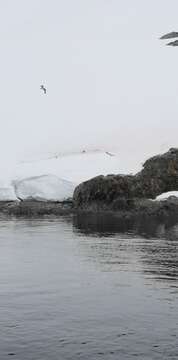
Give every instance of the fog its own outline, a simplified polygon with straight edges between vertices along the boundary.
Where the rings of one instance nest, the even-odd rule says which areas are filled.
[[[172,30],[178,31],[178,1],[108,0],[0,0],[0,48],[1,52],[0,71],[0,94],[1,98],[0,115],[1,124],[0,141],[0,154],[1,167],[6,166],[12,161],[21,161],[31,157],[36,158],[44,157],[57,152],[97,148],[115,149],[128,157],[143,158],[177,145],[178,121],[178,83],[177,79],[178,49],[165,46],[165,42],[158,40],[160,36]],[[48,88],[46,95],[39,89],[42,83]]]

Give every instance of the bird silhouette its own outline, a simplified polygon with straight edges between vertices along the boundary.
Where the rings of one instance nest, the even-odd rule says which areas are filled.
[[[176,40],[172,42],[165,44],[168,46],[178,46],[178,40]]]
[[[173,32],[175,31],[171,32],[160,37],[161,40],[169,39],[178,38],[178,32]],[[168,43],[165,45],[172,46],[178,46],[178,40],[174,40],[176,41],[173,41],[169,43]]]
[[[164,35],[159,39],[169,39],[178,37],[178,32],[171,32],[169,33]]]
[[[46,89],[43,84],[42,86],[41,84],[40,89],[44,91],[44,94],[46,94]]]

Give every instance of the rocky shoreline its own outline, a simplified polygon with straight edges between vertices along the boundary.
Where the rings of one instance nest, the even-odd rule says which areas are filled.
[[[150,200],[155,200],[158,195],[171,191],[175,191],[178,190],[178,148],[172,148],[164,154],[155,156],[149,159],[144,163],[143,168],[140,172],[134,175],[116,175],[98,176],[82,183],[78,186],[76,188],[73,195],[74,207],[81,210],[100,211],[141,211],[141,209],[145,207],[154,211],[158,208],[162,207],[162,205],[155,204]]]
[[[134,202],[126,209],[119,210],[105,209],[85,209],[81,210],[74,207],[73,201],[57,202],[24,201],[14,202],[0,202],[0,217],[2,218],[6,217],[25,218],[55,217],[70,215],[79,215],[83,214],[85,216],[93,214],[95,215],[110,214],[108,215],[117,214],[117,220],[134,221],[140,218],[145,219],[153,219],[161,221],[166,221],[174,217],[178,222],[178,198],[174,197],[171,197],[166,200],[162,201],[142,200]]]
[[[22,217],[31,218],[37,218],[47,216],[52,217],[57,216],[68,215],[72,213],[73,209],[73,203],[70,199],[70,201],[57,202],[47,201],[46,202],[42,201],[33,201],[27,200],[25,201],[10,201],[12,202],[6,201],[0,202],[0,214],[1,218],[8,217],[14,217],[18,218]]]
[[[178,222],[178,198],[170,197],[169,199],[162,201],[141,200],[140,202],[137,201],[135,205],[128,209],[115,211],[111,210],[99,210],[95,211],[88,209],[82,210],[74,208],[73,202],[69,201],[60,203],[58,202],[45,202],[33,201],[11,202],[4,202],[0,203],[0,215],[1,219],[12,218],[41,218],[45,217],[52,218],[63,216],[67,216],[72,215],[79,217],[84,216],[85,218],[92,215],[96,217],[105,215],[104,216],[105,221],[107,221],[106,215],[113,216],[117,216],[117,221],[123,222],[134,222],[139,220],[141,221],[152,220],[164,223],[173,219],[175,223]]]
[[[54,217],[72,214],[91,213],[95,214],[108,213],[117,213],[117,219],[123,219],[152,218],[166,221],[166,219],[173,217],[178,220],[178,198],[173,196],[163,201],[154,200],[156,196],[162,193],[170,191],[178,190],[178,148],[172,148],[163,155],[159,155],[147,160],[143,166],[143,170],[135,175],[115,175],[99,176],[82,183],[75,188],[73,199],[60,202],[48,201],[36,201],[32,200],[18,201],[4,201],[0,202],[0,217],[30,217],[37,218],[45,216]]]

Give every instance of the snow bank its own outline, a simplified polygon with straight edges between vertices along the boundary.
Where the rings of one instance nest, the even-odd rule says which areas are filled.
[[[14,164],[8,164],[4,169],[0,167],[0,188],[3,180],[3,186],[10,186],[13,179],[19,180],[24,179],[29,177],[40,176],[47,174],[52,174],[58,177],[72,182],[78,184],[98,175],[117,174],[125,174],[139,172],[141,169],[140,161],[138,161],[138,157],[135,157],[135,153],[128,152],[127,149],[122,149],[122,152],[116,152],[109,151],[103,150],[83,150],[79,152],[67,153],[63,153],[51,155],[47,158],[33,159]]]
[[[20,163],[10,167],[12,171],[7,174],[3,171],[2,172],[3,177],[0,181],[0,188],[3,188],[2,197],[0,193],[0,199],[9,200],[17,200],[17,197],[23,200],[27,199],[31,199],[47,201],[47,200],[62,201],[67,198],[72,197],[75,186],[80,183],[98,175],[115,174],[121,171],[122,168],[120,158],[118,155],[108,151],[98,150],[92,151],[83,151],[76,153],[59,154],[46,159],[36,160]],[[6,189],[12,185],[14,186],[15,194],[12,187],[11,189],[11,196]],[[50,175],[44,175],[46,174],[52,174]]]
[[[178,191],[172,191],[164,193],[163,193],[158,196],[157,196],[155,200],[162,201],[167,199],[171,196],[178,197]]]
[[[63,201],[67,199],[72,197],[75,186],[76,185],[71,182],[61,179],[54,175],[41,175],[43,176],[38,176],[26,178],[21,180],[17,180],[13,182],[14,187],[16,195],[19,199],[23,200],[27,200],[50,201]]]
[[[75,154],[60,155],[53,158],[23,163],[19,164],[16,168],[15,172],[13,176],[15,178],[21,179],[26,177],[39,176],[49,173],[58,176],[58,177],[78,184],[91,178],[101,174],[105,175],[108,174],[119,173],[121,168],[120,159],[117,155],[111,157],[108,153],[100,151],[94,152],[86,152]]]
[[[14,188],[12,187],[0,187],[0,201],[16,201],[18,200],[14,191]]]

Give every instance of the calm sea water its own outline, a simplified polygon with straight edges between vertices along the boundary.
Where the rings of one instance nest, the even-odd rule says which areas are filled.
[[[165,360],[178,358],[178,227],[175,223],[171,224],[152,223],[120,224],[116,219],[105,217],[86,217],[62,218],[55,220],[36,220],[0,221],[0,360],[12,358],[20,360],[33,360],[94,359],[116,359]]]

